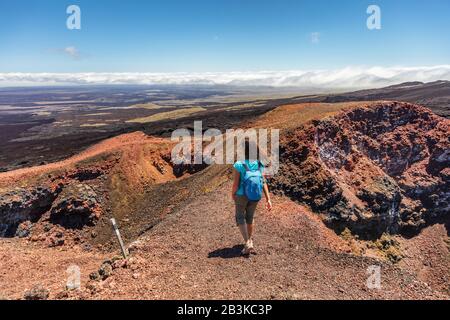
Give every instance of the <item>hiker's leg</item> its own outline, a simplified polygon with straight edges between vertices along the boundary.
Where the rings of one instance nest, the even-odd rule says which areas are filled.
[[[243,224],[238,225],[239,229],[244,240],[244,243],[247,243],[249,239],[248,230],[247,231],[247,226],[245,223]]]
[[[247,229],[248,239],[252,239],[254,229],[254,225],[253,223],[251,224],[247,224]]]
[[[245,221],[246,219],[248,237],[249,239],[253,239],[252,238],[254,230],[254,217],[258,202],[249,201],[246,208],[246,214]]]
[[[247,202],[248,202],[246,198],[242,196],[236,196],[235,205],[236,212],[235,213],[235,217],[237,226],[238,226],[244,240],[244,243],[248,243],[247,242],[249,238],[248,233],[246,222],[246,210]]]
[[[251,250],[249,246],[249,240],[247,226],[245,223],[238,225],[240,231],[242,235],[244,240],[244,244],[243,248],[240,255],[247,256],[251,253]]]

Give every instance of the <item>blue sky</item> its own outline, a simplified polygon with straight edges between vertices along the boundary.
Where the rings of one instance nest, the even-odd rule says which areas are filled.
[[[449,64],[450,52],[450,0],[415,1],[411,0],[368,1],[358,0],[331,1],[327,0],[304,1],[231,0],[186,1],[102,0],[73,1],[55,0],[1,0],[0,5],[0,72],[188,72],[317,69],[325,68],[329,69],[340,68],[351,65],[388,66],[398,65],[407,66]],[[366,9],[369,4],[378,4],[382,11],[382,30],[371,31],[366,28]],[[68,30],[66,26],[66,7],[71,4],[79,5],[82,13],[82,30]],[[78,58],[71,57],[64,48],[75,48]],[[319,33],[318,43],[311,41],[311,33]]]

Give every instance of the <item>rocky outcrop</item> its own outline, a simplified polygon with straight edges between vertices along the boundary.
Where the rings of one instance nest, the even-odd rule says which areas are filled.
[[[53,187],[46,186],[42,186],[34,188],[17,188],[0,195],[0,237],[28,237],[31,233],[35,224],[43,220],[48,220],[54,225],[59,225],[65,228],[72,229],[82,229],[85,225],[93,226],[100,216],[101,210],[95,191],[88,184],[73,182],[66,185],[60,183]],[[60,244],[62,240],[58,236],[55,243]],[[45,232],[49,230],[42,230]]]
[[[87,225],[94,225],[100,215],[100,209],[95,191],[88,185],[80,183],[75,183],[66,187],[61,193],[55,201],[50,211],[50,219],[53,223],[58,224],[66,228],[75,229],[80,229]]]
[[[26,189],[18,188],[0,195],[0,237],[11,237],[16,235],[23,236],[25,232],[23,228],[19,228],[20,224],[25,221],[37,221],[45,212],[49,210],[62,187],[59,186],[52,188],[41,186],[34,189]]]
[[[367,237],[379,236],[384,232],[415,232],[428,223],[449,217],[450,206],[449,169],[450,165],[449,120],[436,116],[427,109],[416,105],[394,102],[385,102],[349,109],[331,117],[310,122],[299,128],[292,130],[282,138],[280,145],[280,174],[272,179],[271,184],[274,189],[308,205],[321,214],[328,225],[338,230],[348,227],[354,232]]]

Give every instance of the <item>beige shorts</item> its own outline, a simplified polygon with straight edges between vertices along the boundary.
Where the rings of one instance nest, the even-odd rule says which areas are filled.
[[[249,224],[253,224],[254,216],[257,206],[259,201],[249,201],[246,196],[244,196],[236,195],[235,204],[235,216],[237,225]]]

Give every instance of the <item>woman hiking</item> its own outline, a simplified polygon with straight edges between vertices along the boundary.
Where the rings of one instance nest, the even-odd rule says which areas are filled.
[[[254,215],[258,204],[264,194],[266,201],[266,207],[270,212],[272,205],[270,195],[264,175],[264,166],[261,162],[259,148],[247,139],[244,144],[245,154],[245,161],[237,161],[234,165],[234,181],[232,189],[232,197],[235,203],[235,219],[244,240],[244,247],[242,251],[242,255],[248,255],[255,252],[253,241],[254,223]],[[256,156],[251,155],[252,146],[255,152]]]

